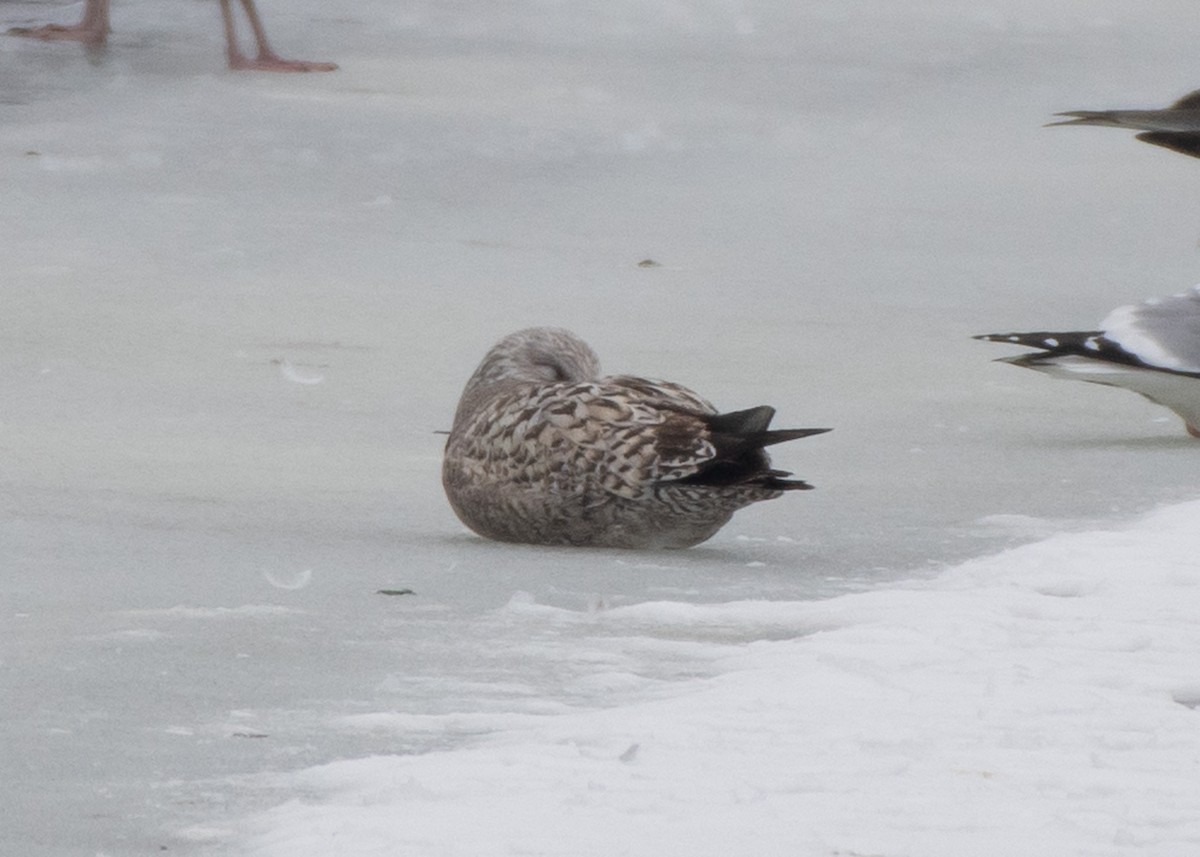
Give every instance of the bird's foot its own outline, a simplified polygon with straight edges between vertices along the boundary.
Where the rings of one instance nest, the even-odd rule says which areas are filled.
[[[9,28],[7,34],[50,41],[62,40],[67,41],[76,41],[87,44],[98,45],[105,42],[107,35],[107,28],[81,24],[68,26],[53,24],[49,24],[38,27],[19,27]]]
[[[253,58],[248,57],[239,52],[229,54],[229,67],[233,70],[250,70],[284,72],[324,72],[337,70],[338,66],[334,63],[284,59],[273,53],[260,52],[258,56]]]

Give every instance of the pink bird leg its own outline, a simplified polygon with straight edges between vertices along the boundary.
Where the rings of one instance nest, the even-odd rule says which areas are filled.
[[[86,0],[83,18],[78,24],[72,25],[49,24],[34,28],[16,27],[8,30],[9,34],[48,40],[72,40],[91,45],[100,45],[104,43],[110,30],[109,19],[109,0]]]
[[[236,70],[262,70],[284,72],[330,71],[338,69],[335,63],[283,59],[270,48],[262,22],[253,0],[240,0],[252,30],[257,48],[257,55],[253,58],[248,57],[242,53],[238,47],[231,4],[231,0],[220,0],[226,38],[229,67]]]
[[[249,22],[258,52],[253,59],[242,53],[237,43],[231,0],[220,0],[226,43],[226,51],[230,69],[238,70],[261,70],[286,72],[332,71],[338,67],[334,63],[284,59],[274,52],[269,45],[262,22],[253,0],[239,0]],[[52,24],[32,28],[24,27],[13,28],[7,31],[11,34],[47,40],[72,40],[95,46],[104,44],[110,31],[109,14],[110,0],[85,0],[83,19],[78,24],[69,26]]]

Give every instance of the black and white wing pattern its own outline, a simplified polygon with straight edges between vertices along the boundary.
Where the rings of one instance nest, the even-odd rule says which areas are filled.
[[[1039,349],[1036,353],[1007,358],[1002,361],[1052,375],[1132,390],[1178,413],[1190,433],[1200,438],[1200,285],[1186,292],[1117,308],[1110,313],[1096,330],[1078,331],[988,334],[975,337],[983,340],[1016,344]]]

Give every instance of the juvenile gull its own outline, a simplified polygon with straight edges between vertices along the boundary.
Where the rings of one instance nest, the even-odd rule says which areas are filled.
[[[631,376],[599,377],[598,358],[586,343],[564,329],[541,327],[522,330],[503,338],[490,350],[467,383],[457,409],[443,459],[443,485],[458,518],[481,536],[509,542],[630,548],[686,548],[710,538],[739,508],[811,486],[771,467],[765,446],[828,431],[824,429],[769,430],[774,408],[764,406],[722,414],[697,394],[677,384]]]
[[[1048,123],[1047,127],[1063,125],[1089,125],[1115,127],[1145,131],[1136,135],[1136,139],[1194,157],[1200,157],[1200,89],[1184,96],[1167,108],[1146,110],[1126,109],[1099,111],[1070,111],[1054,115],[1073,118],[1062,121]]]
[[[1102,321],[1098,330],[1086,331],[991,334],[974,337],[982,340],[1013,343],[1040,349],[1038,353],[1003,358],[999,361],[1038,370],[1054,377],[1074,379],[1132,390],[1180,415],[1189,433],[1200,439],[1200,285],[1184,293],[1117,308]]]

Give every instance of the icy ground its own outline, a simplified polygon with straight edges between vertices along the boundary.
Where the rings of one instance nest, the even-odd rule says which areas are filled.
[[[1039,128],[1058,109],[1163,104],[1200,85],[1193,0],[950,1],[663,0],[261,2],[274,43],[285,56],[340,62],[339,73],[290,77],[223,72],[216,0],[117,0],[108,51],[0,38],[0,743],[0,855],[489,853],[672,853],[685,830],[696,854],[1181,854],[1195,850],[1195,715],[1195,504],[1126,527],[1149,508],[1195,498],[1200,449],[1170,414],[1122,391],[1060,383],[988,361],[1009,352],[970,333],[1092,325],[1118,305],[1199,281],[1200,164],[1107,129]],[[831,425],[834,433],[781,447],[774,458],[819,489],[742,512],[712,543],[684,553],[577,552],[490,545],[465,534],[440,496],[438,453],[461,385],[492,340],[535,322],[570,326],[593,345],[608,368],[678,379],[728,408],[775,404],[780,425]],[[16,1],[0,5],[4,26],[75,18],[78,5]],[[962,566],[966,559],[1065,531],[1048,542]]]
[[[645,855],[911,855],[915,857],[1113,855],[1180,857],[1200,851],[1196,789],[1200,779],[1200,670],[1197,666],[1200,596],[1200,502],[1162,511],[1133,530],[1067,535],[955,568],[934,582],[818,601],[734,602],[718,605],[651,602],[588,614],[515,602],[507,612],[535,636],[575,632],[596,669],[583,683],[590,691],[631,691],[630,661],[703,661],[707,675],[639,694],[655,698],[614,708],[546,717],[417,716],[400,711],[347,717],[339,724],[403,740],[415,733],[501,728],[501,734],[452,752],[375,756],[306,770],[277,783],[298,795],[245,827],[252,835],[244,853],[274,857],[319,857],[323,855]]]

